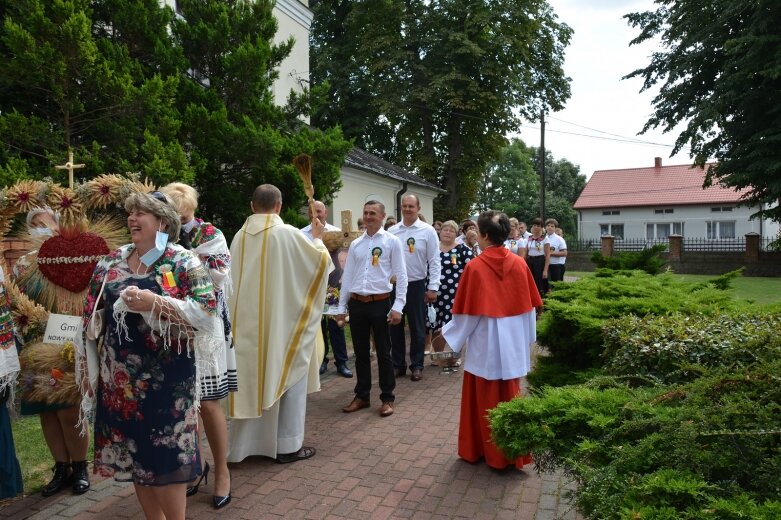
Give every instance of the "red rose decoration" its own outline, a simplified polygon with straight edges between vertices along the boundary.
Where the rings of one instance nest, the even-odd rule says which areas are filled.
[[[41,245],[38,254],[38,267],[43,276],[51,282],[72,292],[77,293],[85,289],[88,285],[96,265],[100,258],[110,252],[105,240],[101,237],[91,232],[82,232],[68,236],[59,235],[48,239]]]

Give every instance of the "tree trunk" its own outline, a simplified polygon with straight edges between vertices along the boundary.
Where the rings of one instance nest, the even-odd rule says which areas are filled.
[[[451,218],[460,219],[466,215],[467,211],[462,211],[459,207],[461,199],[458,187],[461,173],[461,169],[460,165],[463,154],[463,142],[461,138],[461,129],[462,125],[461,116],[451,112],[448,128],[448,149],[445,167],[444,184],[443,188],[449,191],[444,196],[445,208],[443,208],[444,212]]]

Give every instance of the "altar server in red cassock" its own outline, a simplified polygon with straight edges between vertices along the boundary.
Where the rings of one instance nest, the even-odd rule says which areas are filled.
[[[459,283],[452,312],[452,320],[442,328],[445,339],[454,351],[464,351],[464,367],[458,448],[459,457],[473,463],[483,458],[488,466],[499,469],[514,465],[519,469],[533,460],[527,455],[510,461],[491,441],[487,412],[499,404],[519,396],[521,392],[521,379],[531,368],[531,345],[536,339],[536,308],[541,306],[542,302],[527,264],[523,259],[502,247],[510,232],[510,221],[504,213],[486,210],[478,219],[479,241],[483,253],[467,264]]]

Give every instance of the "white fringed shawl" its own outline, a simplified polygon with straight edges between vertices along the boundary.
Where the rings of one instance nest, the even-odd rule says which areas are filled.
[[[162,297],[162,306],[157,305],[150,311],[140,313],[157,338],[162,339],[164,348],[169,348],[173,345],[185,346],[188,356],[194,355],[196,367],[194,395],[194,405],[199,408],[201,393],[200,377],[216,364],[217,356],[224,345],[224,334],[218,314],[214,288],[204,266],[195,254],[177,245],[169,244],[161,260],[153,265]],[[76,340],[76,376],[82,390],[81,421],[82,431],[86,431],[86,419],[92,420],[95,404],[95,391],[99,375],[97,342],[88,340],[84,332],[94,310],[98,304],[95,300],[104,277],[121,262],[126,260],[135,249],[133,245],[126,245],[100,262],[94,272],[86,302],[82,325]],[[125,318],[129,311],[123,299],[118,298],[112,310],[118,326],[117,334],[120,342],[128,336]],[[174,273],[178,286],[170,289],[164,286],[161,273],[166,271],[165,264]]]

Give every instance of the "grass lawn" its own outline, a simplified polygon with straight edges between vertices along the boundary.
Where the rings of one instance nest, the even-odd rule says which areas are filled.
[[[42,433],[39,418],[35,416],[24,416],[13,422],[12,427],[17,456],[21,467],[24,483],[24,494],[29,495],[39,492],[50,479],[52,474],[51,469],[54,463]],[[88,461],[92,461],[92,441],[87,456]]]
[[[769,304],[781,302],[781,277],[747,277],[743,276],[732,281],[730,292],[735,298],[753,301],[758,304]],[[714,275],[699,275],[688,274],[684,275],[674,275],[682,280],[695,282],[708,280],[714,278]],[[580,277],[589,276],[594,273],[589,272],[567,271],[566,276]]]

